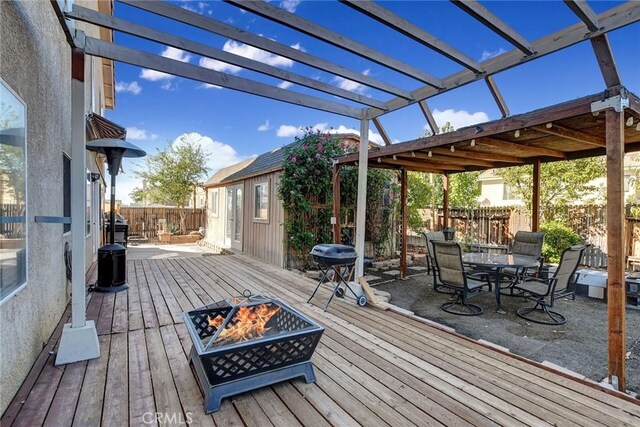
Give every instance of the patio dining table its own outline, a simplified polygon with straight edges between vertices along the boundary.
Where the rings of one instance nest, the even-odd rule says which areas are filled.
[[[501,300],[500,286],[501,280],[501,274],[504,268],[517,269],[521,269],[537,267],[539,264],[538,258],[534,257],[518,255],[483,252],[471,252],[462,254],[464,264],[489,271],[493,275],[497,307],[496,311],[501,314],[505,313]]]

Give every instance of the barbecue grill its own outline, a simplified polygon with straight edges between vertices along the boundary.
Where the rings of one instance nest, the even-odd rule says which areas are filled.
[[[325,312],[334,296],[343,297],[347,289],[354,295],[359,306],[363,306],[367,304],[367,297],[359,291],[360,287],[356,290],[348,283],[353,273],[357,255],[353,247],[339,244],[320,244],[313,247],[310,253],[313,259],[318,265],[321,275],[320,279],[314,291],[307,302],[310,302],[316,294],[322,283],[326,282],[335,283],[331,296],[325,306]],[[340,286],[344,283],[344,289]],[[332,271],[332,277],[329,276]]]
[[[198,381],[205,397],[205,412],[210,413],[219,410],[223,398],[302,376],[308,384],[316,380],[310,359],[324,330],[321,326],[281,301],[263,296],[252,296],[245,290],[245,296],[229,298],[183,314],[186,326],[193,343],[189,361],[194,366]]]

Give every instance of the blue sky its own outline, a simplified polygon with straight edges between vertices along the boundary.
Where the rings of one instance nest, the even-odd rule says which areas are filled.
[[[128,139],[151,153],[186,134],[193,140],[198,140],[211,155],[209,165],[212,173],[222,167],[291,142],[301,126],[315,126],[321,129],[356,130],[360,126],[356,120],[225,89],[209,87],[198,82],[118,63],[116,67],[116,109],[106,113],[106,117],[128,128]],[[494,76],[512,115],[601,91],[605,86],[590,44],[585,42]],[[461,70],[461,66],[344,5],[333,1],[277,1],[270,2],[440,78]],[[217,1],[174,1],[176,5],[302,50],[407,90],[418,88],[421,83],[374,63],[225,3]],[[447,1],[384,1],[379,4],[415,24],[478,61],[482,61],[514,48],[509,44]],[[186,26],[116,2],[115,16],[188,38],[384,101],[393,96],[213,34]],[[530,41],[578,22],[577,18],[562,1],[482,1],[483,5]],[[500,114],[484,82],[479,81],[430,99],[428,103],[439,125],[449,120],[456,128],[471,124],[499,118]],[[624,86],[640,95],[640,23],[609,33],[609,38]],[[116,43],[286,88],[287,82],[116,32]],[[416,104],[381,117],[381,121],[392,141],[403,141],[415,138],[425,130],[425,119]],[[123,166],[125,173],[118,176],[117,198],[128,203],[130,191],[138,185],[133,172],[142,162],[126,160]],[[620,4],[612,1],[588,1],[589,5],[598,13]],[[288,89],[327,99],[336,98],[292,84]],[[379,142],[379,136],[374,131],[370,138]]]

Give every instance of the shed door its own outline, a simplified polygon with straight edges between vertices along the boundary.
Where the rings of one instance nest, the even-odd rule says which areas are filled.
[[[243,209],[243,185],[227,187],[225,239],[225,244],[233,249],[242,250]]]

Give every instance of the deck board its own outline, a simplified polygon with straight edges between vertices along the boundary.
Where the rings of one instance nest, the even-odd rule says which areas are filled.
[[[332,426],[530,425],[586,425],[629,426],[640,425],[640,406],[629,398],[623,398],[583,380],[577,380],[521,358],[394,312],[359,307],[337,298],[326,311],[322,310],[331,290],[322,288],[311,304],[305,303],[315,284],[303,276],[271,266],[244,255],[236,254],[193,258],[132,261],[128,264],[130,290],[116,294],[92,294],[86,317],[97,320],[102,358],[60,367],[53,366],[55,356],[47,353],[56,346],[60,333],[59,326],[1,421],[2,425],[28,426],[165,425],[234,426]],[[324,326],[326,331],[312,359],[318,380],[312,384],[293,380],[223,400],[220,412],[210,415],[204,414],[202,394],[187,360],[191,344],[181,313],[231,295],[240,295],[245,289],[278,297]],[[154,422],[156,412],[172,418]]]

